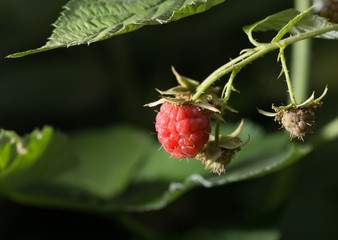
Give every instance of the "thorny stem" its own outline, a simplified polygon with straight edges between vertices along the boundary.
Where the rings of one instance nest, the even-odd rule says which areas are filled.
[[[224,75],[237,69],[239,70],[258,58],[261,57],[267,53],[277,49],[281,46],[286,47],[291,44],[305,39],[310,38],[332,31],[338,31],[338,25],[332,25],[323,28],[311,31],[286,38],[274,43],[266,43],[249,50],[245,53],[230,61],[216,70],[203,81],[198,88],[192,99],[195,102],[207,88]]]
[[[232,73],[228,81],[226,91],[223,97],[223,103],[221,112],[223,112],[228,101],[230,97],[231,92],[233,83],[233,81],[236,75],[239,71],[241,69],[235,69]]]
[[[235,77],[239,70],[237,69],[233,71],[226,85],[226,90],[224,94],[224,96],[222,96],[223,100],[223,103],[221,107],[221,113],[219,113],[223,116],[225,109],[225,108],[230,97],[230,96],[232,89],[233,81]],[[216,124],[215,131],[215,142],[216,146],[218,145],[219,141],[220,119],[219,121],[218,119]]]
[[[284,51],[284,49],[286,48],[282,47],[280,49],[280,56],[279,54],[282,64],[283,71],[286,78],[287,85],[288,89],[288,91],[292,105],[296,105],[296,102],[292,86],[291,81],[288,70],[286,63]]]
[[[199,86],[197,90],[198,90],[195,94],[191,100],[196,101],[205,90],[217,80],[224,75],[234,70],[235,66],[239,65],[236,63],[243,61],[243,59],[247,59],[254,54],[258,52],[260,47],[255,48],[251,50],[251,49],[245,53],[230,61],[216,70],[203,81]]]

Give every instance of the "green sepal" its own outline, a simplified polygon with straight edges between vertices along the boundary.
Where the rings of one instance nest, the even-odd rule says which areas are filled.
[[[318,103],[324,98],[327,93],[328,89],[328,85],[327,84],[321,96],[316,99],[312,102],[317,103]]]
[[[165,98],[162,98],[154,102],[149,103],[144,105],[146,107],[154,107],[158,105],[162,104],[167,101],[166,100]]]
[[[219,113],[215,113],[215,112],[211,114],[210,117],[215,119],[223,123],[227,123],[226,122],[223,118]]]
[[[296,105],[297,107],[302,108],[308,107],[309,105],[313,104],[314,96],[315,92],[313,92],[309,98],[307,100],[300,104]]]
[[[235,113],[239,113],[239,111],[235,109],[228,105],[224,105],[226,106],[224,108],[231,112]]]
[[[162,91],[158,89],[155,90],[157,91],[162,95],[168,95],[185,94],[189,94],[190,92],[185,88],[181,86],[178,86],[174,87],[164,91]]]
[[[202,94],[200,98],[200,99],[202,98],[203,100],[204,96],[208,101],[208,99],[215,104],[221,106],[223,103],[222,99],[219,99],[217,95],[213,93],[209,93],[206,95],[207,94]]]
[[[196,92],[196,88],[199,86],[199,82],[195,80],[185,77],[177,73],[177,72],[173,66],[172,65],[171,69],[177,80],[177,81],[180,85],[182,87],[186,89],[192,93]]]
[[[273,103],[272,105],[272,109],[274,109],[276,111],[287,110],[293,107],[295,105],[291,103],[285,106],[277,106],[279,107],[275,106],[274,105]]]
[[[258,108],[257,109],[259,113],[269,117],[274,117],[281,111],[285,111],[294,107],[297,108],[305,108],[310,107],[316,105],[324,98],[327,93],[328,89],[328,88],[327,84],[321,96],[316,99],[314,99],[315,92],[313,92],[309,98],[305,101],[299,104],[292,104],[292,103],[286,106],[276,106],[272,105],[272,109],[276,111],[274,112],[269,112],[262,110]]]
[[[230,134],[227,136],[234,137],[238,137],[238,136],[242,130],[242,128],[244,124],[244,119],[242,119],[240,123],[236,129]]]
[[[215,162],[221,157],[222,153],[221,149],[220,148],[215,146],[215,142],[208,142],[205,147],[205,152],[204,150],[205,156],[207,161]]]
[[[220,136],[219,141],[219,147],[227,149],[236,149],[245,145],[249,142],[250,138],[249,136],[246,141],[242,142],[236,142],[234,139],[234,137],[228,136]]]
[[[257,108],[258,112],[263,115],[270,117],[274,117],[278,114],[275,112],[268,112],[261,109]]]
[[[149,103],[144,105],[144,106],[151,107],[155,107],[155,106],[163,104],[164,102],[168,102],[173,103],[179,105],[186,103],[186,101],[182,99],[173,98],[167,97],[162,97],[162,98],[154,102]]]
[[[220,113],[221,111],[212,105],[206,102],[202,102],[198,103],[193,103],[193,105],[197,106],[204,109],[214,112]]]
[[[316,99],[314,99],[315,92],[313,92],[309,98],[305,101],[303,103],[296,105],[295,106],[299,108],[305,108],[310,106],[314,104],[318,104],[325,96],[326,95],[328,90],[328,87],[327,84],[323,92],[320,97],[319,97]]]

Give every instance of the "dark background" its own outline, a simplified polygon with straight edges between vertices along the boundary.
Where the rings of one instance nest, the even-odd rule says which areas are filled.
[[[175,86],[175,80],[170,68],[171,64],[183,75],[201,81],[217,68],[238,55],[241,50],[251,46],[241,28],[276,12],[292,7],[292,1],[272,1],[266,0],[246,1],[230,0],[204,13],[162,26],[148,26],[136,31],[97,43],[42,53],[17,59],[3,59],[9,54],[42,46],[52,31],[51,25],[57,18],[66,0],[49,1],[41,0],[0,0],[0,27],[1,31],[0,66],[0,127],[23,134],[47,124],[66,132],[94,126],[104,126],[122,122],[127,122],[153,132],[154,110],[142,107],[146,103],[157,99],[154,88],[165,89]],[[117,213],[102,215],[59,209],[49,209],[18,204],[0,196],[0,239],[49,239],[91,237],[98,239],[105,237],[123,239],[149,237],[173,238],[187,234],[195,239],[196,230],[208,232],[211,240],[214,233],[221,229],[236,228],[276,228],[280,230],[283,239],[338,239],[338,213],[337,140],[323,147],[296,164],[280,172],[262,178],[210,189],[194,189],[162,210],[144,213]],[[286,84],[282,79],[276,80],[281,68],[276,61],[277,52],[267,55],[242,70],[235,80],[235,86],[242,93],[231,95],[230,105],[240,110],[240,114],[227,114],[226,119],[230,122],[246,117],[263,125],[269,132],[279,127],[272,121],[258,114],[255,107],[267,109],[274,103],[278,105],[286,101]],[[337,64],[338,42],[315,39],[312,45],[310,89],[320,92],[329,83],[329,91],[323,107],[318,111],[317,122],[319,128],[337,116]],[[261,39],[269,40],[271,33],[257,35]],[[225,84],[225,78],[216,84]]]

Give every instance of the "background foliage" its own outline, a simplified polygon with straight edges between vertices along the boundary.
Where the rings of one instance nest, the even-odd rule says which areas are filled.
[[[65,158],[77,154],[80,162],[91,156],[81,156],[82,149],[101,148],[103,153],[128,146],[123,142],[132,142],[134,128],[140,141],[136,146],[140,149],[154,140],[149,133],[154,131],[153,123],[154,111],[142,108],[143,104],[152,101],[157,97],[154,88],[166,89],[174,85],[174,79],[169,66],[174,65],[179,72],[194,79],[201,80],[244,48],[249,46],[246,36],[240,28],[281,10],[292,7],[292,1],[275,2],[260,0],[245,6],[239,1],[228,1],[206,12],[168,25],[152,26],[91,45],[59,50],[15,60],[8,59],[0,61],[0,126],[5,129],[11,129],[22,135],[46,124],[53,126],[57,129],[53,135],[56,142],[65,137],[58,131],[69,132],[71,146],[65,145],[49,151],[63,152]],[[239,235],[248,239],[277,239],[279,235],[286,239],[336,239],[337,205],[336,148],[337,140],[321,147],[298,163],[273,174],[256,179],[213,188],[195,188],[182,196],[165,208],[157,211],[138,213],[109,212],[96,215],[84,212],[23,205],[10,201],[6,198],[0,198],[0,237],[14,239],[24,236],[28,238],[41,239],[48,235],[50,239],[58,239],[70,231],[71,236],[115,236],[118,232],[124,237],[150,238],[163,237],[177,239],[222,238],[237,239]],[[276,132],[277,125],[256,113],[256,107],[269,108],[272,102],[279,104],[285,101],[285,82],[276,79],[281,69],[275,61],[277,55],[273,52],[243,70],[234,84],[242,93],[232,95],[230,105],[240,110],[240,114],[229,114],[226,119],[230,122],[237,122],[243,117],[261,126],[252,137],[253,149],[261,143],[260,134],[275,134],[287,141],[287,136],[282,131]],[[54,22],[66,1],[53,1],[47,5],[41,0],[28,1],[4,0],[0,4],[0,25],[3,32],[1,56],[43,45],[52,28],[48,23]],[[330,90],[323,107],[318,111],[316,133],[308,139],[315,144],[320,128],[337,116],[335,103],[338,90],[335,51],[338,47],[335,41],[313,40],[312,52],[311,88],[320,92],[325,84],[329,84]],[[98,181],[92,181],[86,174],[86,168],[79,169],[77,176],[64,174],[57,182],[67,181],[80,188],[83,183],[86,189],[92,190],[103,199],[85,199],[91,206],[101,206],[102,200],[120,191],[118,187],[105,188],[107,182],[115,182],[117,187],[127,183],[123,176],[133,175],[133,162],[124,162],[123,157],[137,161],[146,153],[139,152],[141,156],[131,156],[127,147],[123,156],[115,156],[121,166],[116,173],[122,175],[104,175],[104,169],[110,161],[95,166],[102,175]],[[154,162],[133,178],[151,192],[164,188],[162,184],[172,178],[165,169],[166,165],[159,164],[154,156]],[[171,161],[165,163],[177,168],[175,179],[180,181],[187,171],[205,173],[200,164]],[[147,186],[145,181],[158,176],[153,176],[155,167],[160,167],[159,175],[162,179],[158,184]],[[142,194],[135,192],[122,202],[142,201]],[[111,144],[114,148],[107,147],[92,139],[98,139]],[[27,179],[32,182],[37,181],[34,170]],[[51,188],[48,184],[45,188],[35,189],[35,193],[44,192]],[[38,176],[50,176],[59,169],[51,168],[52,171]],[[27,199],[13,194],[13,198],[27,203]],[[109,132],[121,132],[113,139]],[[85,176],[88,181],[81,181],[81,176]],[[253,86],[262,91],[253,92]],[[268,33],[257,36],[266,37]],[[263,150],[266,144],[262,141]]]

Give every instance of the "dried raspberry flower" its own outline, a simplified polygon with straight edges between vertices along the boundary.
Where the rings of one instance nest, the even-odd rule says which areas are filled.
[[[310,131],[314,125],[315,111],[323,104],[320,102],[326,94],[328,90],[327,86],[322,95],[318,98],[314,100],[314,92],[309,99],[304,102],[300,104],[294,105],[296,104],[290,104],[286,106],[282,106],[278,107],[272,105],[272,109],[275,110],[275,113],[268,112],[258,109],[259,112],[265,116],[274,117],[275,121],[276,121],[282,125],[282,128],[285,128],[290,134],[290,139],[297,138],[300,140],[304,140],[305,135]]]
[[[316,12],[317,10],[321,16],[327,18],[332,22],[338,23],[338,0],[314,0],[315,8]]]
[[[201,160],[204,165],[205,163],[205,169],[210,169],[214,173],[220,175],[226,172],[226,168],[233,158],[237,152],[241,150],[241,147],[245,145],[249,142],[249,137],[244,143],[238,136],[241,131],[244,121],[242,120],[240,124],[234,132],[226,136],[220,136],[218,141],[216,141],[214,136],[210,136],[210,141],[206,144],[203,151],[198,154],[196,158]]]
[[[297,138],[301,140],[305,137],[306,133],[308,133],[314,125],[314,121],[315,113],[316,109],[323,103],[317,103],[304,108],[293,107],[289,109],[285,110],[278,111],[276,116],[275,117],[275,121],[279,122],[290,134],[290,138]]]

